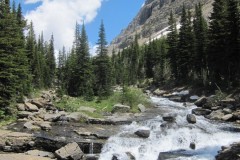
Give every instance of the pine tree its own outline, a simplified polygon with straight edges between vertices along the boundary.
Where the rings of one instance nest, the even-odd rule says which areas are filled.
[[[227,34],[228,36],[226,37],[227,41],[226,51],[228,55],[228,61],[226,61],[228,64],[228,72],[229,78],[228,76],[229,81],[236,83],[239,82],[240,74],[239,70],[240,66],[240,48],[239,44],[240,40],[238,36],[239,36],[240,32],[240,19],[239,4],[240,2],[237,0],[228,0],[227,3],[227,15],[226,17],[227,21],[226,26]]]
[[[184,5],[183,5],[180,23],[181,25],[179,33],[179,37],[178,50],[179,50],[177,64],[178,62],[179,77],[181,80],[185,80],[189,78],[189,74],[193,66],[192,61],[194,50],[194,40],[192,28],[191,19],[191,15],[190,11],[187,12]]]
[[[47,87],[52,87],[55,80],[55,74],[56,64],[54,52],[54,38],[52,34],[49,45],[48,46],[48,51],[46,55],[46,63],[48,76],[47,83]]]
[[[195,15],[193,23],[194,25],[195,46],[195,54],[193,59],[194,65],[194,70],[200,79],[203,74],[203,72],[207,70],[207,32],[208,28],[207,27],[207,23],[202,14],[202,6],[199,2],[199,4],[195,6]]]
[[[168,57],[170,62],[171,68],[171,70],[173,78],[178,79],[178,65],[177,61],[178,53],[177,47],[178,43],[178,36],[177,32],[176,21],[173,15],[173,13],[171,10],[170,14],[169,23],[169,30],[168,28],[169,34],[167,36],[167,43],[169,47],[168,48]]]
[[[226,85],[227,81],[225,76],[227,75],[228,71],[228,67],[224,67],[223,64],[225,64],[228,60],[228,54],[226,51],[226,37],[228,36],[226,28],[227,18],[226,20],[227,15],[226,8],[226,0],[215,0],[213,4],[213,13],[212,11],[210,18],[209,31],[209,35],[208,56],[208,63],[210,75],[210,79],[211,81],[214,86],[216,82],[218,86],[219,85]]]
[[[20,20],[23,24],[22,18],[21,20],[17,18],[15,8],[11,11],[10,4],[9,0],[1,1],[0,2],[0,59],[0,114],[0,118],[2,118],[2,113],[11,114],[10,104],[20,98],[24,92],[27,92],[27,88],[25,83],[29,79],[28,75],[26,63],[26,58],[23,44],[22,33],[24,26],[19,24]]]
[[[86,100],[92,100],[93,98],[93,68],[90,59],[89,49],[87,35],[85,30],[85,26],[83,23],[79,41],[80,43],[79,48],[77,45],[76,52],[76,62],[77,60],[76,72],[75,72],[77,80],[77,96],[84,96]]]
[[[110,60],[107,54],[107,45],[105,31],[104,25],[102,20],[100,27],[99,34],[99,38],[97,44],[98,45],[97,52],[97,56],[94,60],[95,69],[96,81],[96,86],[95,84],[97,95],[100,97],[105,97],[110,95],[111,89],[111,65]]]

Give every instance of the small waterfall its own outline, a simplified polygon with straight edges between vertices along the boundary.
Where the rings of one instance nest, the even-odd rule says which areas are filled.
[[[92,141],[89,145],[89,154],[93,154],[94,152],[94,143]]]
[[[224,130],[222,129],[225,128],[231,127],[231,124],[218,123],[210,121],[201,116],[196,117],[198,122],[195,124],[189,124],[186,119],[186,115],[190,113],[192,109],[197,107],[193,105],[186,108],[182,103],[178,103],[167,100],[169,99],[152,97],[151,100],[160,108],[169,109],[169,113],[176,115],[176,120],[173,124],[168,122],[166,126],[161,124],[166,124],[161,117],[164,115],[160,115],[144,122],[134,122],[130,125],[126,125],[121,128],[121,132],[114,136],[110,137],[108,141],[104,146],[100,155],[100,160],[111,160],[114,155],[118,155],[118,160],[129,160],[128,153],[134,156],[136,160],[158,160],[160,154],[166,153],[172,157],[167,159],[188,160],[214,160],[215,156],[222,146],[228,145],[232,143],[240,140],[240,134]],[[140,129],[146,129],[150,130],[150,137],[146,139],[139,138],[134,133]],[[194,149],[190,146],[194,145]]]

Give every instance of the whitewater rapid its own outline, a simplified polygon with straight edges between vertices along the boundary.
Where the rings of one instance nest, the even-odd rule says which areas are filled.
[[[171,101],[165,98],[151,97],[151,101],[160,109],[166,109],[170,115],[176,115],[176,122],[163,127],[160,125],[165,123],[162,118],[166,113],[145,121],[143,122],[134,122],[129,125],[122,126],[121,131],[117,135],[110,137],[104,146],[100,155],[100,160],[112,160],[113,155],[117,156],[119,160],[129,160],[129,159],[126,153],[130,153],[138,160],[158,160],[159,154],[161,152],[172,152],[176,151],[179,155],[169,159],[180,160],[214,160],[217,153],[221,148],[221,146],[229,145],[240,140],[240,133],[228,131],[227,128],[233,127],[229,124],[210,121],[201,116],[197,116],[197,124],[189,124],[186,119],[186,115],[191,113],[191,110],[197,107],[191,104],[186,107],[186,104]],[[139,138],[133,133],[140,129],[150,129],[150,137],[146,139]],[[189,147],[192,142],[196,145],[195,151]]]

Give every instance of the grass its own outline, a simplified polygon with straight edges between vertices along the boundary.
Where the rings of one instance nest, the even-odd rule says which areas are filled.
[[[0,127],[8,125],[16,121],[16,117],[12,117],[8,116],[10,117],[5,117],[4,119],[0,120]]]
[[[82,107],[80,106],[95,108],[97,112],[92,113],[88,112],[83,112],[92,117],[98,118],[102,118],[101,113],[104,113],[111,112],[115,104],[121,103],[125,105],[129,105],[131,108],[130,112],[135,113],[139,112],[137,106],[138,104],[142,104],[146,106],[146,107],[151,105],[147,98],[145,94],[140,90],[136,88],[128,88],[123,92],[114,92],[111,96],[106,99],[100,101],[96,96],[93,101],[87,101],[82,97],[70,97],[64,96],[61,100],[60,102],[54,104],[58,107],[67,111],[72,112],[78,111],[79,107]]]

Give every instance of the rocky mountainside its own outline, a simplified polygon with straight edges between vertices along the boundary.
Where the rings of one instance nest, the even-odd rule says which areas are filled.
[[[203,5],[203,9],[204,15],[207,19],[212,9],[212,4],[213,0],[146,0],[144,6],[142,7],[137,15],[128,26],[126,29],[122,30],[122,31],[111,43],[109,47],[109,51],[110,53],[114,47],[117,51],[118,49],[122,49],[128,46],[130,42],[132,42],[136,34],[139,36],[139,44],[143,44],[148,42],[150,38],[152,39],[160,37],[165,34],[166,28],[168,25],[168,20],[169,14],[171,10],[178,16],[175,17],[179,20],[180,15],[181,13],[182,5],[185,4],[185,6],[193,11],[195,4],[199,3],[200,1]]]

